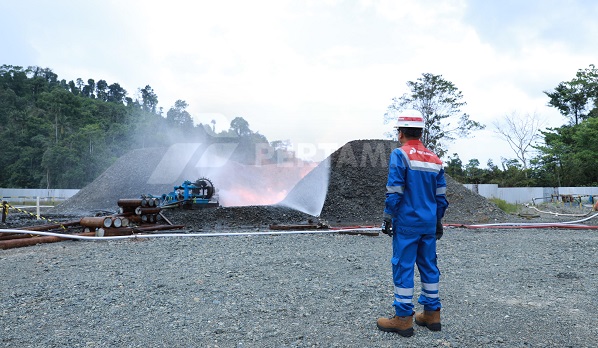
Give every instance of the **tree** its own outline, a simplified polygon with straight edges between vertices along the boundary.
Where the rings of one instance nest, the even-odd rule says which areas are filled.
[[[475,159],[470,159],[466,166],[465,167],[464,174],[467,181],[467,183],[478,184],[482,183],[483,181],[482,177],[483,173],[483,170],[479,168],[480,163],[479,160]]]
[[[80,90],[78,88],[75,84],[73,80],[70,80],[68,83],[69,91],[75,95],[79,95],[80,94]]]
[[[557,108],[562,115],[570,119],[570,124],[577,125],[583,120],[588,118],[592,114],[598,116],[596,109],[598,101],[598,71],[593,64],[585,70],[578,70],[575,78],[568,82],[561,82],[555,87],[554,91],[543,91],[550,99],[547,105]]]
[[[83,87],[85,84],[83,80],[84,79],[78,78],[76,80],[76,85],[78,90],[81,92]]]
[[[425,72],[416,82],[410,81],[406,83],[411,92],[403,94],[400,98],[393,98],[384,116],[385,125],[396,118],[397,114],[407,109],[417,110],[424,118],[425,126],[421,142],[442,157],[446,152],[447,143],[453,140],[458,136],[463,137],[468,137],[472,131],[483,129],[483,125],[470,119],[468,114],[461,111],[461,107],[466,106],[462,94],[453,83],[446,80],[440,75],[435,75]]]
[[[527,114],[522,116],[514,111],[509,115],[505,115],[502,120],[493,122],[494,132],[498,134],[500,138],[506,141],[515,153],[517,158],[521,161],[524,169],[528,169],[529,160],[527,155],[537,140],[541,138],[540,129],[544,125],[544,120],[541,120],[538,114]]]
[[[460,181],[464,178],[464,173],[462,161],[459,157],[457,153],[453,153],[453,155],[448,157],[448,161],[445,164],[445,172],[450,176],[456,180]]]
[[[575,132],[574,126],[568,125],[557,128],[549,128],[545,131],[541,131],[544,137],[543,145],[537,147],[540,155],[534,162],[537,168],[542,167],[549,178],[550,186],[572,186],[567,178],[568,174],[567,168],[572,168],[573,164],[571,155],[574,151],[574,141],[573,136]]]
[[[158,98],[151,86],[147,85],[146,84],[145,88],[139,90],[142,100],[142,106],[143,110],[149,112],[156,113],[156,109],[158,102]]]
[[[252,134],[252,132],[249,127],[249,124],[244,118],[240,117],[235,117],[231,122],[230,126],[230,130],[234,132],[237,136],[242,137],[246,137]]]
[[[549,128],[546,132],[541,132],[544,136],[544,144],[537,147],[540,154],[533,162],[535,168],[530,172],[536,176],[538,172],[543,174],[543,178],[535,179],[547,186],[594,186],[598,184],[598,174],[595,165],[598,160],[598,126],[598,118],[591,117],[577,125],[567,125],[553,129]]]
[[[96,85],[94,79],[88,79],[88,84],[83,87],[82,90],[81,94],[86,97],[91,98],[95,98],[95,95],[93,94],[95,90]]]
[[[118,83],[114,83],[109,86],[108,87],[108,92],[107,101],[110,102],[117,103],[121,103],[125,102],[125,99],[127,95],[127,91],[123,88]]]
[[[108,101],[108,85],[106,81],[102,79],[97,82],[95,88],[97,99],[104,101]]]
[[[577,125],[582,120],[586,118],[587,114],[588,97],[587,92],[581,82],[577,81],[573,81],[569,82],[560,82],[553,92],[544,92],[550,99],[548,105],[557,108],[562,115],[571,119],[571,124]]]
[[[596,163],[598,163],[598,142],[596,141],[598,138],[598,118],[589,118],[576,127],[575,132],[573,135],[574,145],[574,150],[571,155],[575,164],[575,169],[571,174],[577,174],[577,178],[573,179],[580,185],[596,186],[598,183],[598,172],[596,169]]]
[[[58,74],[53,73],[51,69],[32,66],[27,70],[32,71],[32,80],[31,78],[32,90],[34,99],[41,93],[49,90],[58,84]]]
[[[170,108],[167,114],[166,118],[169,124],[179,128],[185,129],[189,129],[193,128],[193,121],[191,115],[185,110],[189,105],[183,100],[177,100],[174,106]]]
[[[501,186],[506,187],[526,187],[533,186],[533,180],[529,178],[528,171],[524,168],[522,168],[522,164],[516,159],[511,159],[501,158],[501,164],[503,168],[501,178],[501,180],[497,183]]]
[[[578,70],[577,77],[583,81],[586,85],[588,93],[588,97],[593,103],[592,108],[588,114],[588,118],[593,117],[598,117],[598,69],[591,63],[589,67],[583,70]]]

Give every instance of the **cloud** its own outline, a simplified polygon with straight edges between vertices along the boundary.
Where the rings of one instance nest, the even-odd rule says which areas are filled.
[[[215,118],[219,129],[226,128],[233,117],[242,116],[258,131],[272,140],[289,139],[295,143],[344,143],[354,139],[381,138],[386,128],[382,122],[384,113],[392,98],[407,92],[406,81],[414,81],[424,73],[440,74],[459,88],[468,104],[465,110],[473,119],[487,124],[512,111],[545,115],[555,126],[564,123],[557,111],[546,106],[547,100],[543,92],[574,76],[576,71],[593,63],[598,51],[598,5],[591,1],[520,1],[428,0],[296,1],[292,0],[220,1],[125,1],[85,2],[66,0],[60,5],[27,0],[5,4],[10,15],[0,24],[3,35],[0,45],[1,64],[38,65],[51,68],[63,79],[91,78],[120,83],[134,97],[138,88],[150,85],[159,97],[159,105],[166,111],[179,99],[185,100],[196,121],[208,124]],[[478,158],[484,164],[487,157],[498,158],[509,154],[508,145],[495,139],[488,151],[472,150],[471,140],[459,141],[450,150]],[[490,141],[486,133],[480,133],[479,143]]]
[[[504,51],[517,55],[529,44],[544,44],[551,45],[555,43],[565,46],[566,50],[586,51],[588,42],[594,41],[598,30],[598,24],[595,19],[598,15],[598,5],[595,1],[587,0],[572,0],[565,2],[557,0],[533,0],[529,1],[505,0],[500,2],[492,1],[468,1],[467,10],[464,17],[464,21],[474,26],[483,40]]]

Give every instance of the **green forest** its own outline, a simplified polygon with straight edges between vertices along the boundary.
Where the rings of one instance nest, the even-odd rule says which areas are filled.
[[[233,141],[250,144],[269,143],[265,136],[250,130],[249,123],[239,116],[233,119],[228,130],[214,134],[214,125],[195,124],[187,110],[188,104],[180,99],[165,113],[158,105],[158,97],[149,84],[135,92],[138,98],[133,98],[119,84],[95,79],[70,81],[62,80],[49,68],[2,65],[0,71],[0,188],[82,188],[96,178],[118,158],[133,149],[166,146],[178,142]],[[251,152],[251,146],[238,147]],[[283,143],[278,141],[274,145]]]
[[[186,100],[178,100],[165,112],[158,104],[159,98],[149,84],[137,90],[134,98],[117,83],[91,79],[63,80],[49,68],[2,65],[0,71],[0,188],[82,188],[96,178],[119,157],[135,148],[167,146],[175,142],[205,142],[220,138],[234,139],[248,144],[269,143],[265,136],[251,130],[248,122],[241,117],[233,119],[228,130],[216,134],[213,123],[194,125]],[[516,144],[517,158],[504,158],[497,164],[489,161],[483,169],[475,158],[464,164],[456,153],[445,158],[446,172],[461,183],[491,183],[506,187],[542,186],[598,186],[598,173],[594,167],[598,161],[598,71],[591,65],[584,69],[579,69],[573,78],[544,91],[548,105],[557,109],[563,116],[564,126],[542,130],[523,136],[508,128],[503,128],[504,135]],[[270,143],[274,150],[284,147],[285,141],[278,140]],[[538,140],[532,144],[531,139]]]

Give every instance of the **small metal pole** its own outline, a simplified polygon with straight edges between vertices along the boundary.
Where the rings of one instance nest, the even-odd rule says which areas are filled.
[[[40,198],[41,197],[37,196],[36,201],[36,212],[37,214],[36,213],[37,220],[40,220]]]
[[[2,223],[4,223],[6,222],[6,218],[8,214],[8,202],[3,200],[1,209],[2,209],[1,215],[2,215],[1,219]]]

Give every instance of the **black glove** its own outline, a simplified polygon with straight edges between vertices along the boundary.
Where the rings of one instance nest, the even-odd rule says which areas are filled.
[[[443,226],[441,222],[441,220],[437,220],[436,231],[436,240],[440,240],[443,235]]]
[[[392,223],[390,218],[384,218],[382,223],[381,228],[382,233],[389,235],[391,238],[393,234],[392,227]]]

